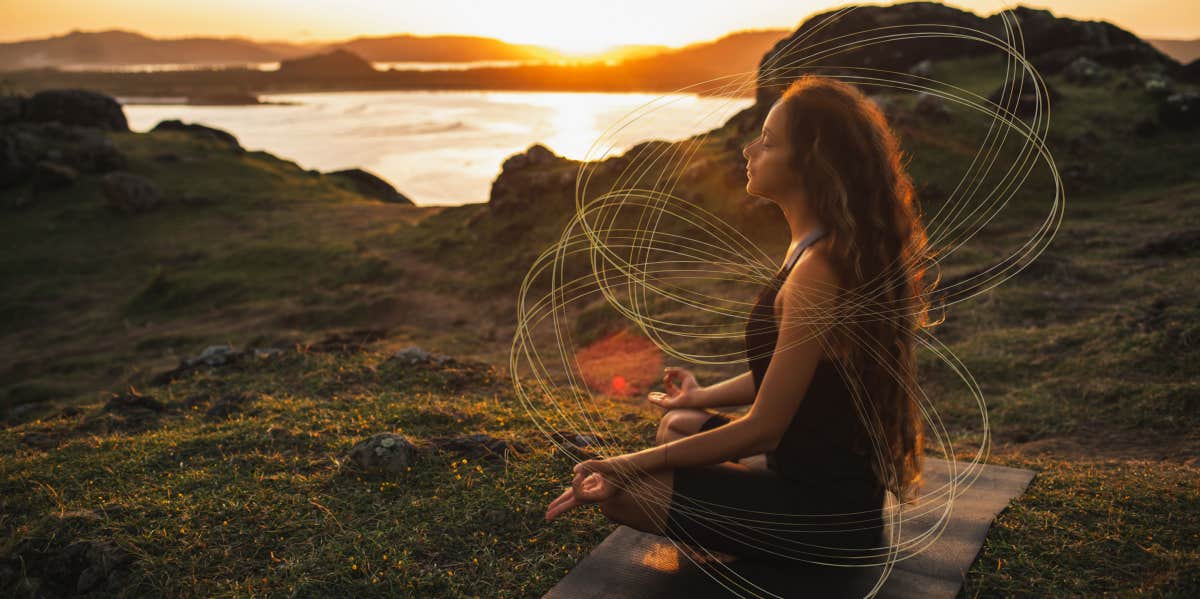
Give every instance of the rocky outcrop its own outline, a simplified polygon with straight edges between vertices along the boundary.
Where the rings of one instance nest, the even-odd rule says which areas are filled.
[[[150,132],[167,131],[179,131],[194,135],[201,138],[212,140],[229,145],[237,154],[245,152],[235,136],[225,131],[195,123],[184,123],[179,120],[162,120]]]
[[[492,184],[488,205],[491,212],[498,214],[509,214],[526,209],[563,211],[572,209],[574,185],[578,162],[558,156],[541,144],[534,144],[522,153],[511,156],[502,163],[501,173]]]
[[[403,204],[414,205],[413,201],[399,192],[388,182],[373,174],[358,168],[354,168],[325,173],[325,175],[337,178],[343,181],[354,191],[364,196],[387,202]]]
[[[90,126],[113,131],[126,132],[130,130],[121,106],[114,98],[97,92],[81,89],[56,89],[38,92],[22,104],[22,119],[33,122],[47,122],[54,121],[69,125]]]
[[[66,125],[59,122],[31,122],[22,120],[0,125],[0,189],[20,185],[35,177],[40,163],[47,162],[68,167],[78,173],[104,173],[123,168],[128,164],[126,158],[115,146],[104,130],[89,126]]]
[[[777,43],[760,61],[756,101],[760,122],[766,111],[787,85],[802,73],[831,75],[839,67],[863,67],[909,71],[923,62],[1000,53],[999,49],[980,42],[939,36],[885,41],[812,60],[812,56],[848,42],[861,41],[884,34],[887,30],[870,32],[874,28],[901,25],[941,25],[973,28],[1007,40],[1001,13],[984,18],[969,12],[932,2],[913,2],[886,6],[860,6],[828,24],[823,24],[837,11],[828,11],[808,19],[791,35]],[[1082,56],[1104,67],[1125,67],[1139,65],[1168,74],[1180,72],[1184,67],[1135,35],[1110,23],[1056,17],[1049,11],[1018,6],[1009,13],[1019,21],[1027,55],[1043,75],[1058,73]],[[788,62],[807,61],[805,67],[787,67]],[[766,71],[767,66],[777,67],[776,71]]]

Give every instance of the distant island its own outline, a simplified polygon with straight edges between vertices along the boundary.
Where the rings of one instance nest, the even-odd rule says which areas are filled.
[[[7,90],[25,93],[58,88],[88,88],[126,99],[125,103],[156,102],[173,99],[191,104],[254,104],[261,93],[386,90],[453,90],[476,89],[534,91],[667,92],[717,78],[756,71],[761,57],[789,32],[781,29],[738,32],[715,40],[674,49],[656,46],[622,46],[594,60],[571,60],[552,50],[531,46],[516,46],[495,40],[459,36],[359,38],[342,43],[317,46],[269,45],[234,39],[156,40],[128,32],[74,33],[57,38],[0,44],[0,75]],[[376,69],[374,62],[491,62],[516,60],[516,66],[488,66],[439,70]],[[136,64],[136,59],[144,63],[214,66],[197,68],[135,72],[66,69],[66,65]],[[278,70],[264,70],[250,65],[276,61]],[[744,96],[752,95],[751,86],[742,86]]]

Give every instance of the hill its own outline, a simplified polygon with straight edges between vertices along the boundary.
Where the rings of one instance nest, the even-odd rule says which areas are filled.
[[[536,145],[506,160],[488,203],[433,209],[373,200],[328,174],[316,173],[200,129],[130,133],[107,102],[89,101],[77,120],[0,101],[0,201],[7,211],[0,232],[14,249],[0,257],[3,356],[0,445],[1,589],[124,589],[135,595],[292,594],[541,595],[612,526],[596,510],[578,511],[545,526],[543,507],[568,481],[570,461],[524,411],[505,368],[515,333],[518,289],[529,267],[557,239],[571,214],[580,166],[592,173],[585,201],[617,184],[649,152],[688,156],[672,194],[722,217],[770,256],[783,256],[788,237],[776,211],[745,195],[741,147],[756,137],[774,87],[763,77],[760,102],[717,129],[676,144],[651,140],[605,162],[580,165]],[[1196,87],[1169,77],[1169,65],[1136,41],[1117,45],[1029,46],[1057,97],[1047,141],[1065,185],[1066,215],[1052,244],[1017,276],[952,309],[936,334],[974,376],[986,398],[993,442],[989,462],[1038,470],[1028,492],[1000,516],[967,577],[966,596],[1192,595],[1200,586],[1199,433],[1200,307],[1191,284],[1200,259],[1200,140],[1178,110]],[[987,120],[948,100],[874,88],[905,147],[927,216],[948,205],[988,131]],[[1039,168],[988,225],[943,264],[945,281],[961,280],[993,265],[1042,223],[1053,191],[1050,174]],[[977,409],[962,380],[923,347],[921,378],[963,460],[981,442]],[[997,55],[942,56],[936,47],[916,47],[903,65],[985,97],[1001,88],[1005,64]],[[590,406],[605,427],[603,443],[632,450],[652,442],[658,414],[634,394],[597,394]],[[596,297],[568,324],[581,350],[641,333]],[[117,171],[157,185],[157,204],[115,202],[105,178]],[[1076,23],[1031,11],[1022,17],[1062,36],[1081,31]],[[582,456],[599,450],[597,442],[566,432],[555,440]],[[735,366],[694,365],[704,385],[738,372]],[[389,472],[355,464],[378,449],[393,467]],[[900,4],[865,16],[924,18]],[[733,285],[699,290],[732,298],[749,288]],[[679,318],[706,325],[715,317],[691,310]],[[590,265],[577,259],[563,277],[587,274]],[[713,349],[695,340],[681,349],[698,353]],[[663,223],[664,233],[687,233],[680,223]]]

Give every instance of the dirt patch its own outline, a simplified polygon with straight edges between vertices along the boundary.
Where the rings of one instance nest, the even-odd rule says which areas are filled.
[[[1172,437],[1141,430],[1127,431],[1106,430],[1092,426],[1082,426],[1071,434],[1046,437],[1026,442],[994,441],[991,453],[995,454],[1050,457],[1082,461],[1101,459],[1130,459],[1175,462],[1200,467],[1200,435],[1193,434],[1180,437]]]

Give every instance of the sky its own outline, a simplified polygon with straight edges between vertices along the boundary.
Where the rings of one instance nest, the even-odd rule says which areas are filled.
[[[0,42],[62,35],[76,29],[87,31],[121,29],[161,38],[192,36],[243,37],[258,40],[324,41],[403,33],[423,36],[449,34],[490,37],[512,43],[542,45],[566,52],[593,52],[621,44],[650,44],[676,47],[717,38],[735,31],[754,29],[794,29],[809,16],[846,3],[815,0],[504,0],[207,0],[203,2],[175,0],[0,0]],[[1200,0],[1048,0],[1024,5],[1049,9],[1056,15],[1079,19],[1110,21],[1144,38],[1200,39]],[[1014,3],[997,0],[963,0],[945,4],[986,16]]]

